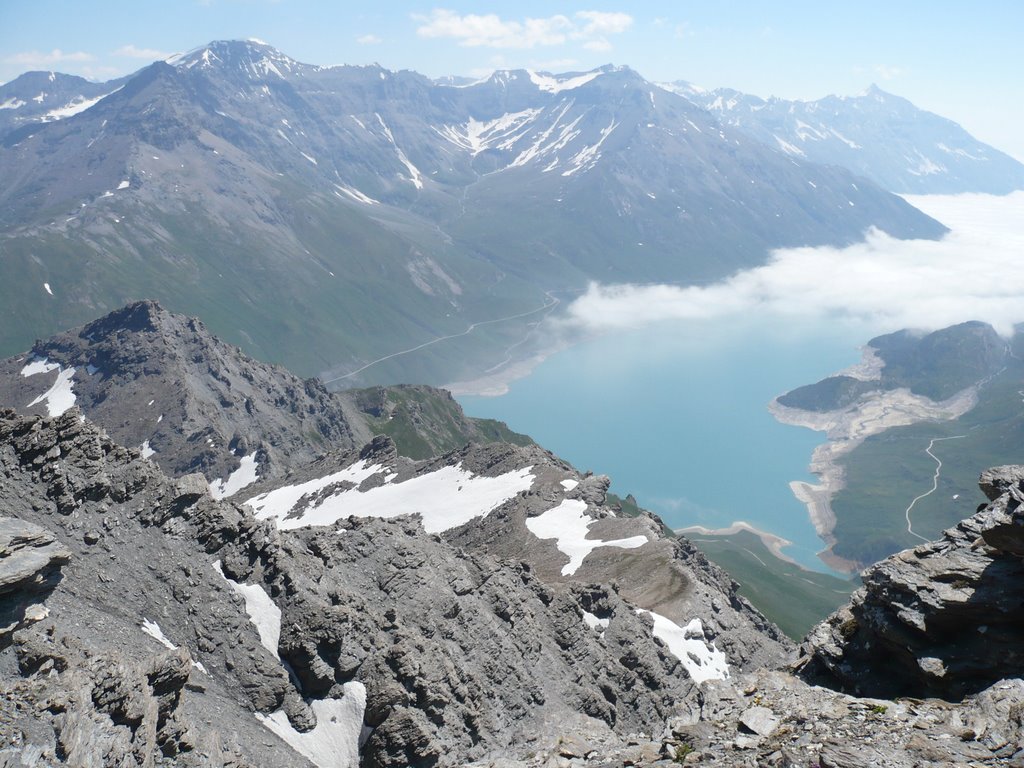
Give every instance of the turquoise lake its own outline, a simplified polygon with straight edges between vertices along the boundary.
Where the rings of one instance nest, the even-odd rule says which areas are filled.
[[[844,326],[790,326],[747,319],[724,322],[676,322],[601,336],[553,355],[524,378],[511,383],[507,394],[495,397],[459,396],[459,400],[469,415],[501,419],[583,470],[611,475],[613,493],[634,495],[641,505],[657,513],[673,528],[696,525],[719,529],[739,520],[792,541],[784,552],[808,568],[828,571],[816,554],[822,547],[804,507],[790,492],[790,480],[813,480],[807,469],[813,448],[824,441],[823,433],[777,423],[766,407],[776,395],[819,379],[860,360],[859,347],[867,340],[864,331]]]

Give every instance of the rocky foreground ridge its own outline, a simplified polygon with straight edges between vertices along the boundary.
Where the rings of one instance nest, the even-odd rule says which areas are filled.
[[[67,353],[56,340],[37,344],[36,353],[5,363],[0,392],[15,392],[18,406],[46,394],[23,414],[0,409],[0,765],[432,766],[739,765],[819,766],[1024,765],[1021,577],[1023,468],[999,468],[982,477],[989,504],[936,542],[896,556],[870,569],[852,603],[818,627],[798,651],[736,593],[736,585],[683,539],[667,538],[655,517],[620,518],[606,500],[607,478],[583,474],[537,446],[478,442],[419,461],[402,454],[386,434],[355,445],[356,430],[339,416],[336,443],[323,453],[251,448],[289,444],[296,423],[319,424],[334,398],[310,385],[288,399],[264,432],[245,404],[295,383],[282,371],[248,361],[232,348],[197,339],[197,327],[146,304],[120,315],[146,322],[77,333]],[[165,449],[186,471],[173,476],[160,456],[114,440],[119,409],[98,407],[123,396],[116,386],[90,390],[98,373],[131,394],[135,412],[148,413],[147,388],[156,383],[185,395],[176,416],[190,413],[205,376],[184,377],[183,347],[200,367],[214,351],[221,396],[238,398],[217,424],[217,437],[243,435],[250,453],[226,452],[234,461],[220,484],[201,473],[192,433],[170,432]],[[150,362],[139,345],[165,351]]]
[[[15,573],[0,590],[8,627],[0,654],[0,756],[10,764],[151,765],[444,765],[537,752],[572,734],[611,744],[692,707],[703,681],[780,663],[791,649],[788,641],[735,593],[736,585],[685,542],[666,536],[654,517],[620,518],[606,502],[607,478],[584,475],[535,445],[473,444],[424,461],[404,457],[386,434],[351,448],[340,417],[334,449],[312,459],[288,448],[297,401],[307,425],[319,425],[334,398],[312,386],[294,390],[264,432],[248,404],[295,383],[201,336],[200,327],[146,305],[136,305],[6,363],[5,390],[27,414],[0,412],[0,506],[4,520],[3,572]],[[162,448],[124,447],[107,434],[153,423],[199,424],[215,396],[234,400],[216,416],[214,437],[171,429]],[[238,466],[220,484],[199,472],[208,453],[233,457]],[[251,455],[252,477],[232,481]],[[207,367],[208,382],[181,360]],[[166,464],[188,471],[171,477]]]

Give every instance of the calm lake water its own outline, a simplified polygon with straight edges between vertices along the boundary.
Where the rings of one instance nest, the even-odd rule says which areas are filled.
[[[633,493],[641,505],[659,514],[673,528],[696,524],[717,529],[741,520],[792,541],[786,553],[813,570],[828,570],[815,555],[822,547],[804,507],[793,496],[787,483],[796,479],[813,479],[806,469],[814,447],[824,441],[822,433],[777,423],[766,410],[773,396],[814,381],[858,361],[864,332],[846,327],[788,327],[751,321],[707,322],[686,321],[606,335],[555,354],[525,378],[511,383],[509,393],[498,397],[459,397],[468,415],[501,419],[583,470],[611,475],[615,494]]]

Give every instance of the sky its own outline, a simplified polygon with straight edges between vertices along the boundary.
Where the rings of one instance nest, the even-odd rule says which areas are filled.
[[[726,86],[757,95],[810,100],[832,93],[854,95],[872,83],[960,123],[975,136],[1024,161],[1024,45],[1024,3],[1019,0],[861,0],[855,3],[814,0],[752,0],[617,2],[412,2],[358,3],[333,0],[38,0],[27,2],[0,0],[0,83],[31,69],[55,70],[102,80],[129,73],[152,61],[220,39],[261,38],[297,60],[321,65],[378,63],[391,70],[411,69],[432,77],[454,74],[480,77],[496,68],[529,68],[556,72],[587,70],[608,63],[628,65],[653,82],[687,80],[708,88]]]
[[[1005,337],[1012,336],[1014,324],[1024,320],[1024,202],[1024,190],[1003,197],[979,194],[907,197],[910,203],[942,222],[952,230],[940,240],[898,240],[876,230],[868,233],[864,241],[844,248],[824,246],[775,250],[766,265],[741,272],[724,281],[709,286],[633,285],[595,285],[569,306],[565,323],[591,332],[640,327],[660,321],[749,317],[849,324],[871,335],[906,328],[931,331],[969,320],[986,321]]]

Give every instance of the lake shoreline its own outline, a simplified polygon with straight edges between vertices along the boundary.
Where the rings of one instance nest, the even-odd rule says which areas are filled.
[[[834,553],[836,518],[832,505],[835,495],[845,487],[845,472],[840,460],[868,438],[892,428],[928,421],[945,421],[957,418],[976,406],[978,385],[965,389],[946,400],[937,402],[903,388],[869,393],[845,409],[818,412],[783,406],[775,399],[768,406],[769,413],[780,423],[825,432],[827,441],[813,451],[808,469],[820,482],[792,481],[790,487],[795,497],[805,505],[814,528],[827,547],[817,556],[831,568],[847,573],[855,573],[868,565],[844,559]],[[865,348],[863,362],[832,375],[853,375],[866,381],[877,380],[881,370],[873,349]]]

